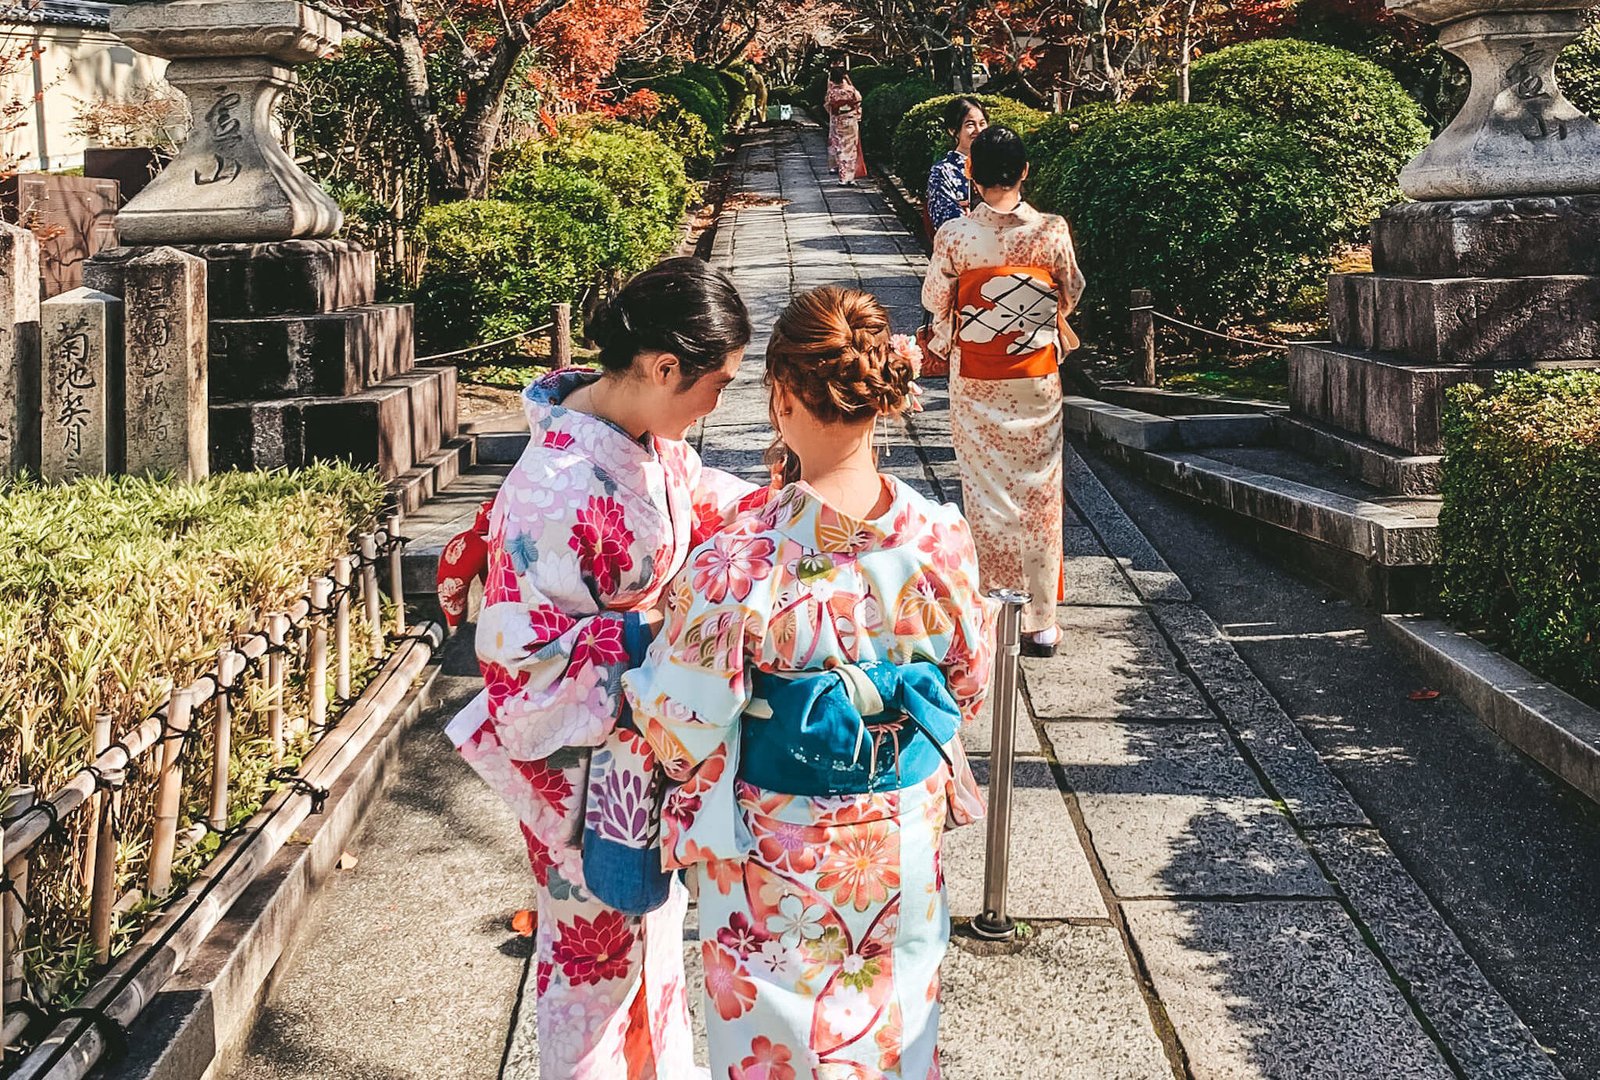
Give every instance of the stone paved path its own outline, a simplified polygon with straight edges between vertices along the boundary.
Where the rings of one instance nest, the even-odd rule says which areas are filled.
[[[983,829],[950,833],[946,866],[958,930],[944,967],[943,1059],[949,1080],[1159,1080],[1556,1078],[1560,1075],[1387,846],[1379,832],[1175,574],[1083,462],[1068,454],[1066,641],[1057,659],[1025,661],[1010,883],[1012,909],[1030,931],[1016,947],[984,946],[962,930],[980,902]],[[811,127],[763,131],[745,145],[713,257],[733,274],[762,335],[794,290],[841,281],[874,291],[906,332],[918,323],[922,254],[874,190],[843,188],[823,176],[821,133]],[[502,963],[463,967],[456,944],[410,961],[427,1006],[372,999],[366,1007],[431,1023],[459,1008],[505,1021],[455,1052],[462,1068],[504,1046],[503,1076],[529,1080],[537,1075],[531,985],[518,997]],[[758,336],[743,374],[696,436],[707,463],[760,479],[768,432]],[[960,501],[942,380],[928,380],[927,410],[889,433],[885,467],[934,498]],[[528,901],[503,882],[507,843],[456,829],[446,839],[459,881],[474,881],[456,921],[486,949],[492,920]],[[289,1038],[280,1025],[261,1029],[249,1077],[345,1075],[331,1039]],[[415,844],[384,844],[380,831],[363,857],[394,882],[391,905],[440,904],[441,884],[405,871]],[[396,1052],[380,1064],[367,1055],[360,1076],[440,1077],[436,1062]],[[352,887],[331,900],[320,924],[331,932],[364,897]],[[963,733],[981,775],[989,768],[988,720]],[[334,948],[323,933],[296,963],[327,967]],[[470,783],[466,770],[442,768],[437,783]],[[303,1024],[337,1024],[338,1011]]]

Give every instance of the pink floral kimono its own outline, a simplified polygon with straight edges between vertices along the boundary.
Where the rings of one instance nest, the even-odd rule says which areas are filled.
[[[956,719],[977,709],[985,695],[992,652],[990,607],[979,594],[976,561],[966,525],[954,506],[936,506],[899,481],[888,479],[893,505],[877,520],[854,520],[837,514],[803,482],[784,487],[765,507],[700,547],[669,592],[667,620],[644,665],[623,677],[633,714],[672,780],[662,816],[662,852],[668,866],[693,867],[697,875],[709,1048],[713,1077],[737,1080],[889,1080],[937,1077],[938,971],[950,933],[939,854],[942,830],[982,816],[981,795],[953,733],[920,780],[900,777],[902,743],[912,732],[850,724],[840,752],[805,754],[796,744],[768,741],[781,692],[822,672],[859,687],[866,670],[930,668]],[[852,767],[851,743],[878,783],[868,794],[782,795],[804,760],[828,776]]]
[[[829,167],[836,170],[841,182],[850,182],[866,174],[864,159],[861,154],[859,132],[862,98],[854,86],[847,79],[839,84],[829,83],[824,106],[830,117],[829,136]]]
[[[953,443],[963,484],[964,508],[971,526],[986,587],[1024,589],[1033,597],[1021,620],[1025,633],[1050,628],[1061,589],[1063,501],[1062,484],[1062,390],[1057,366],[1078,342],[1065,322],[1085,287],[1068,227],[1061,217],[1043,214],[1024,202],[1008,213],[979,202],[968,216],[952,219],[938,230],[922,297],[933,318],[929,350],[950,360],[950,405]]]
[[[621,675],[641,659],[643,614],[653,609],[692,547],[722,525],[751,486],[702,466],[688,444],[658,439],[637,441],[605,420],[560,406],[567,395],[598,376],[570,369],[541,378],[524,395],[531,442],[494,501],[489,521],[487,578],[476,643],[486,687],[446,729],[468,762],[516,810],[537,880],[537,1020],[542,1076],[562,1080],[674,1080],[695,1075],[682,964],[682,924],[687,904],[685,889],[675,882],[668,903],[642,917],[627,916],[589,895],[577,846],[589,749],[606,741],[622,710]]]

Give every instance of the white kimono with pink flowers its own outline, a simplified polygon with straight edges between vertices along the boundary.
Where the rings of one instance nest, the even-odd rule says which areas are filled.
[[[698,549],[669,592],[666,622],[644,665],[623,677],[635,719],[673,781],[662,815],[663,860],[697,871],[711,1074],[718,1080],[925,1080],[937,1076],[938,970],[950,933],[939,853],[946,822],[967,823],[982,815],[982,800],[957,738],[947,744],[948,763],[899,789],[821,797],[782,794],[747,783],[741,772],[742,725],[757,671],[786,675],[875,661],[937,664],[958,707],[969,716],[982,704],[992,656],[991,623],[967,526],[954,506],[936,506],[899,481],[886,479],[894,498],[882,517],[861,521],[839,515],[804,482],[796,482]]]
[[[621,676],[642,658],[627,647],[694,545],[722,526],[751,485],[703,467],[688,444],[660,439],[636,440],[603,419],[562,407],[561,401],[597,375],[569,369],[538,380],[523,395],[532,435],[527,449],[498,492],[490,517],[488,567],[476,644],[486,688],[447,728],[462,755],[517,812],[538,884],[537,1013],[541,1076],[563,1080],[673,1080],[694,1075],[682,962],[682,922],[688,901],[680,884],[665,906],[639,919],[611,909],[588,895],[578,846],[588,749],[602,744],[615,725],[623,704]]]

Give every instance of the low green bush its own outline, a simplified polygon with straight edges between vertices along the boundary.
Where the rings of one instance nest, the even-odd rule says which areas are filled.
[[[681,158],[653,133],[630,125],[599,125],[575,137],[563,136],[543,146],[543,160],[548,164],[565,166],[590,176],[615,194],[621,205],[620,223],[630,243],[630,251],[617,269],[625,273],[644,268],[673,247],[693,189]]]
[[[603,275],[611,242],[603,230],[579,221],[560,209],[537,204],[489,200],[471,200],[432,206],[422,213],[418,231],[426,259],[414,298],[419,343],[429,351],[460,348],[521,333],[544,323],[554,302],[570,302]]]
[[[864,98],[873,91],[888,84],[903,81],[908,78],[909,73],[900,67],[891,65],[867,64],[855,67],[849,73],[852,83]]]
[[[864,148],[873,159],[888,162],[892,153],[894,133],[900,121],[914,106],[939,95],[943,92],[937,85],[924,79],[917,78],[880,85],[864,95],[861,124],[861,135]]]
[[[1559,84],[1572,103],[1596,119],[1600,119],[1600,24],[1593,24],[1560,54],[1556,71]]]
[[[726,112],[715,97],[699,82],[676,75],[653,80],[644,85],[662,97],[669,97],[680,103],[682,107],[700,119],[714,144],[719,146],[726,130]]]
[[[755,98],[751,82],[753,70],[747,71],[737,65],[717,70],[729,100],[728,122],[730,126],[739,126],[748,120],[753,110]]]
[[[1302,287],[1324,276],[1335,212],[1319,167],[1299,139],[1271,121],[1217,105],[1129,105],[1111,112],[1097,111],[1075,132],[1064,119],[1033,136],[1041,166],[1032,174],[1027,196],[1042,209],[1064,215],[1072,225],[1088,282],[1086,317],[1100,329],[1121,329],[1131,288],[1150,288],[1160,308],[1212,326],[1282,311]]]
[[[1448,393],[1444,422],[1445,463],[1439,531],[1444,608],[1461,626],[1487,632],[1508,655],[1590,702],[1600,706],[1600,372],[1540,373],[1502,373],[1491,387],[1459,386]]]
[[[1350,240],[1386,207],[1400,200],[1399,169],[1426,145],[1430,137],[1417,104],[1390,73],[1374,63],[1334,47],[1293,40],[1264,40],[1231,46],[1194,62],[1191,74],[1192,100],[1241,109],[1276,121],[1302,140],[1318,162],[1338,211],[1337,228]]]
[[[725,125],[729,118],[732,104],[727,83],[724,78],[724,73],[706,64],[692,63],[683,66],[679,73],[679,77],[692,81],[706,89],[716,102]]]
[[[893,141],[892,160],[895,172],[914,191],[922,191],[933,163],[951,148],[951,137],[944,127],[944,110],[948,102],[961,95],[943,94],[924,101],[911,108],[897,126]],[[991,125],[1009,126],[1027,139],[1050,118],[1050,114],[1029,107],[1005,96],[971,95],[985,106]]]

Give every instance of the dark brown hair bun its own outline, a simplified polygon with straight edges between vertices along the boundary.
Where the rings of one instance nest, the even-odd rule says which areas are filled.
[[[824,422],[849,423],[897,413],[907,405],[916,373],[912,360],[891,351],[889,317],[875,297],[859,290],[825,286],[798,294],[778,317],[766,352],[768,381],[783,386],[800,400],[812,414]]]

